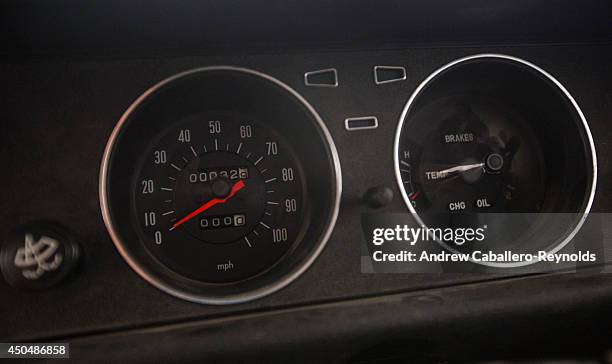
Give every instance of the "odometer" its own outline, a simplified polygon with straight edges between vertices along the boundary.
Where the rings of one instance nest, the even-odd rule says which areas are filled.
[[[193,301],[213,304],[241,302],[268,294],[288,284],[307,268],[321,251],[330,234],[337,215],[340,190],[340,171],[335,149],[323,122],[311,106],[294,91],[274,78],[251,70],[229,67],[211,67],[183,73],[161,82],[136,101],[119,122],[108,144],[101,172],[101,202],[106,225],[117,248],[132,268],[153,285],[178,297]]]

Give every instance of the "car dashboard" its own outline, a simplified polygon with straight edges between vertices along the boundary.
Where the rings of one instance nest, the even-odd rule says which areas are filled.
[[[481,1],[437,2],[280,2],[209,1],[178,4],[166,2],[42,3],[8,2],[2,15],[0,161],[3,167],[0,206],[2,343],[69,343],[72,360],[148,362],[234,361],[365,362],[447,362],[516,361],[540,359],[610,362],[612,277],[607,274],[611,248],[612,169],[606,153],[612,152],[612,7],[607,3]],[[479,215],[474,231],[494,235],[494,248],[551,253],[587,250],[597,256],[583,264],[539,267],[520,263],[508,271],[503,263],[435,265],[408,264],[405,251],[381,230],[406,223],[410,228],[457,227],[467,212]],[[432,242],[432,255],[445,250]],[[385,243],[372,236],[379,227]],[[448,251],[467,249],[468,242]]]

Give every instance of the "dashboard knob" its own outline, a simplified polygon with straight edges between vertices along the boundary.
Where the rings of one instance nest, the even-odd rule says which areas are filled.
[[[387,205],[391,203],[393,199],[394,195],[393,190],[386,186],[376,186],[367,190],[364,196],[364,202],[368,205],[373,208],[379,208]]]
[[[40,290],[49,288],[56,285],[65,279],[77,267],[81,254],[81,249],[71,233],[64,227],[55,223],[47,222],[34,222],[17,228],[3,244],[0,253],[0,267],[5,280],[13,287],[28,290]]]

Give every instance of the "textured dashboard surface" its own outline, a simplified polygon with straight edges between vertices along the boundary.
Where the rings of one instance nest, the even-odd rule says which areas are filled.
[[[0,282],[1,338],[6,340],[68,336],[194,318],[205,318],[241,311],[250,311],[421,289],[493,278],[479,275],[389,275],[360,273],[360,260],[363,237],[360,224],[360,212],[372,211],[361,202],[362,193],[374,185],[385,185],[393,188],[396,198],[382,212],[405,212],[393,175],[392,142],[399,115],[410,94],[427,75],[439,67],[461,56],[486,52],[504,53],[523,58],[540,66],[560,80],[573,95],[589,121],[599,156],[599,181],[593,211],[610,211],[612,170],[607,156],[612,152],[612,74],[608,71],[612,60],[612,47],[604,45],[557,45],[472,48],[461,47],[274,53],[270,52],[243,56],[209,56],[174,58],[118,58],[95,60],[87,58],[64,60],[6,61],[0,65],[3,101],[0,107],[0,162],[3,166],[0,207],[0,239],[17,225],[37,219],[53,219],[71,228],[84,247],[85,260],[75,278],[61,286],[44,292],[25,292],[10,288],[4,281]],[[202,306],[181,301],[158,291],[139,278],[121,259],[106,232],[101,218],[98,200],[98,176],[101,157],[107,138],[118,119],[135,98],[158,81],[182,70],[216,64],[244,66],[271,74],[296,89],[317,109],[330,130],[339,152],[343,175],[343,193],[339,218],[332,237],[322,255],[302,277],[279,293],[251,303],[224,307]],[[337,67],[340,83],[338,88],[310,88],[303,85],[303,72]],[[376,65],[401,65],[407,68],[407,81],[378,86],[373,83],[372,68]],[[344,129],[344,118],[375,115],[379,121],[378,129],[350,132]]]
[[[557,0],[552,2],[547,0],[516,1],[512,0],[433,0],[425,2],[397,0],[333,0],[317,1],[283,0],[250,1],[236,0],[186,0],[177,5],[163,0],[135,0],[128,4],[120,0],[109,0],[92,4],[74,0],[50,1],[21,0],[4,2],[0,15],[0,54],[40,54],[62,56],[68,53],[104,57],[111,53],[150,54],[220,50],[269,49],[309,49],[313,47],[360,47],[364,44],[439,44],[472,43],[506,44],[610,41],[612,30],[610,26],[611,2],[603,0]]]

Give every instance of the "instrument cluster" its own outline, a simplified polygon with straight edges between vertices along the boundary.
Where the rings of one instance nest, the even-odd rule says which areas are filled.
[[[334,141],[315,108],[300,93],[272,76],[252,69],[226,66],[215,66],[187,71],[159,82],[134,102],[119,121],[108,141],[100,173],[100,200],[106,227],[121,255],[142,278],[167,293],[194,302],[216,304],[244,302],[267,295],[289,284],[307,269],[321,252],[334,228],[342,190],[340,162]],[[495,248],[523,247],[554,252],[563,247],[580,228],[592,205],[597,177],[595,149],[587,121],[573,97],[552,75],[526,60],[499,54],[480,54],[455,60],[432,73],[410,94],[397,94],[407,102],[398,120],[392,154],[384,161],[394,173],[406,209],[422,227],[446,228],[462,224],[481,225],[520,214],[535,214],[539,217],[506,224],[491,233]],[[311,87],[338,87],[338,73],[334,68],[305,73],[304,84]],[[375,67],[375,83],[384,84],[407,78],[404,67]],[[377,129],[377,117],[346,118],[347,131]],[[555,213],[573,213],[572,221],[554,219]]]

